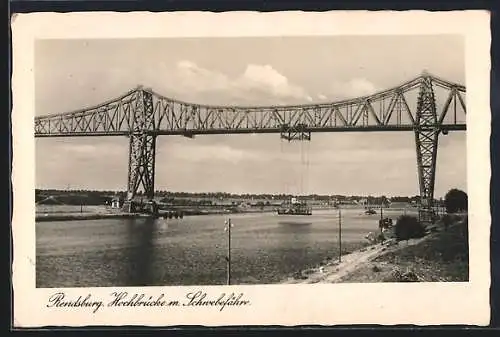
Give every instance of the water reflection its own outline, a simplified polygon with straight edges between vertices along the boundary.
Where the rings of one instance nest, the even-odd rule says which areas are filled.
[[[230,216],[194,216],[181,219],[115,219],[60,222],[45,222],[37,224],[37,242],[36,281],[37,287],[135,286],[168,285],[206,285],[225,284],[226,277],[227,234],[224,230],[224,221]],[[277,216],[273,214],[230,215],[234,226],[232,230],[232,279],[233,283],[278,283],[285,275],[310,267],[337,252],[338,236],[338,217],[336,212],[316,212],[311,216]],[[342,211],[342,247],[349,248],[350,243],[364,241],[365,234],[378,228],[377,216],[359,216],[360,211]]]
[[[314,226],[313,224],[314,220],[306,216],[284,216],[283,218],[279,218],[274,229],[276,240],[275,238],[274,248],[292,248],[295,250],[305,249],[310,245],[311,241],[309,237],[314,232]]]
[[[153,263],[155,259],[155,242],[156,225],[154,219],[147,218],[140,221],[132,219],[127,219],[126,224],[128,235],[128,244],[130,248],[130,252],[126,259],[128,259],[127,278],[126,285],[133,286],[146,286],[150,284],[154,277],[153,274]]]

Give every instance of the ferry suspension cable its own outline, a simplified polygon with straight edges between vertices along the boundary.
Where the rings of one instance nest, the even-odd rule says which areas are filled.
[[[300,151],[301,158],[301,162],[300,185],[300,193],[303,198],[307,195],[308,188],[309,166],[310,160],[309,151],[310,147],[309,142],[306,142],[306,144],[304,147],[304,140],[301,140]]]
[[[286,196],[288,193],[288,185],[287,181],[286,174],[280,174],[281,180],[285,188],[284,193]],[[283,146],[284,141],[283,138],[280,138],[280,153],[283,158],[285,155],[284,148],[284,144]]]
[[[303,145],[303,141],[300,141],[300,149],[301,163],[300,170],[300,192],[299,192],[302,197],[304,196],[304,192],[303,188],[304,184],[304,161],[305,163],[304,156]]]
[[[310,142],[306,142],[306,146],[305,144],[306,150],[306,156],[305,181],[305,188],[307,195],[309,192],[309,178],[310,160]]]

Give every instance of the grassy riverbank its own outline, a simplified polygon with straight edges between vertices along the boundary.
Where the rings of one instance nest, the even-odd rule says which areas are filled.
[[[436,232],[431,233],[422,238],[403,241],[391,246],[380,244],[367,246],[343,257],[341,264],[337,261],[331,261],[317,267],[305,271],[291,279],[289,279],[284,283],[337,283],[341,282],[360,283],[389,282],[431,282],[442,281],[465,282],[469,279],[468,228],[468,222],[466,216],[462,217],[454,217],[451,224],[446,228],[442,222],[435,224]]]

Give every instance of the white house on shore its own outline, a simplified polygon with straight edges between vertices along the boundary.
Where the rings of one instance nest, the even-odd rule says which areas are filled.
[[[111,208],[116,209],[120,209],[123,205],[123,199],[119,196],[115,196],[111,201]]]

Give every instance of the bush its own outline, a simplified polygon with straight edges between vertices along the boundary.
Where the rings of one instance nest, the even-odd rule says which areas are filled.
[[[420,281],[418,276],[415,272],[411,271],[401,272],[400,270],[396,269],[392,271],[389,281],[396,282],[416,282]]]
[[[467,194],[463,191],[456,189],[451,189],[446,193],[444,202],[447,213],[454,213],[462,211],[467,211],[468,205],[468,198]]]
[[[448,230],[448,229],[453,222],[453,221],[452,217],[448,214],[445,214],[442,218],[441,220],[443,224],[445,231]]]
[[[465,242],[468,242],[468,217],[467,217],[460,223],[461,227],[461,233],[463,237]]]
[[[384,234],[383,233],[379,233],[381,234],[378,234],[377,238],[377,242],[383,243],[386,239]]]
[[[419,238],[425,236],[425,226],[420,223],[416,217],[407,215],[403,215],[398,218],[395,227],[395,234],[397,241],[408,240],[412,238]]]

